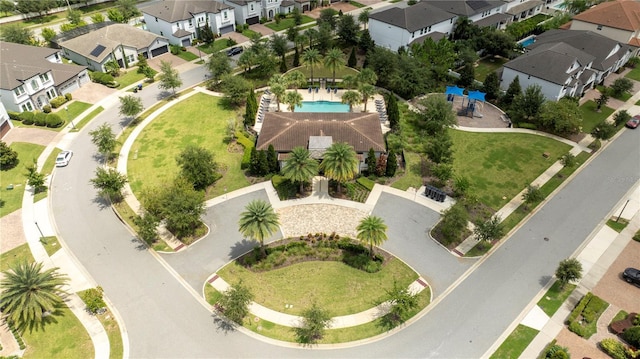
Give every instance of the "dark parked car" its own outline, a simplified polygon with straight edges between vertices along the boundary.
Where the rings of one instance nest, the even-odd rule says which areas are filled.
[[[640,115],[636,115],[628,121],[625,125],[627,127],[631,129],[636,129],[640,124]]]
[[[622,275],[625,280],[630,283],[635,284],[640,286],[640,270],[633,268],[626,268],[623,273]]]
[[[234,56],[242,53],[243,51],[243,47],[239,46],[235,47],[233,47],[227,50],[226,53],[228,57]]]

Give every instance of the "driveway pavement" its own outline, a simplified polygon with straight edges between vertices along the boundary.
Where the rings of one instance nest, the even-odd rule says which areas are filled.
[[[52,141],[59,133],[55,131],[43,129],[33,128],[23,128],[15,127],[8,132],[2,140],[9,145],[14,142],[23,142],[36,144],[40,145],[45,146],[49,145]]]
[[[117,92],[119,90],[110,88],[101,84],[96,83],[89,81],[76,90],[72,93],[74,101],[75,100],[92,104],[96,104],[101,100]]]

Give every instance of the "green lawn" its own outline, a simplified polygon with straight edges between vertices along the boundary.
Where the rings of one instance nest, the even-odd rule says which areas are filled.
[[[535,337],[539,331],[523,325],[519,325],[490,357],[492,359],[518,358],[521,354]]]
[[[267,27],[277,32],[287,29],[290,27],[295,26],[295,20],[291,17],[279,21],[279,24],[274,21],[264,24]],[[304,24],[309,23],[315,21],[314,19],[308,16],[304,15],[302,15],[302,23],[300,24]]]
[[[613,218],[612,218],[607,221],[607,225],[614,230],[619,233],[627,226],[628,222],[628,220],[621,218],[617,221],[616,222],[617,217]]]
[[[40,240],[44,247],[48,255],[51,256],[58,251],[61,247],[56,236],[49,236],[47,237],[41,237]]]
[[[611,95],[611,97],[625,102],[631,98],[632,94],[628,92],[625,92],[618,96],[615,96]],[[596,86],[596,87],[601,94],[604,90],[604,87],[600,85]]]
[[[479,81],[483,82],[488,74],[500,68],[505,63],[509,60],[502,58],[487,57],[478,61],[478,65],[475,69],[475,79]]]
[[[61,311],[61,315],[52,316],[55,322],[45,326],[44,329],[35,330],[30,333],[28,329],[23,335],[23,338],[27,347],[23,358],[29,359],[72,358],[92,358],[94,355],[94,348],[91,340],[87,332],[74,314],[65,306]]]
[[[480,201],[496,210],[500,208],[513,198],[559,158],[568,152],[570,146],[558,141],[542,136],[526,134],[500,133],[475,133],[453,130],[449,131],[453,140],[454,162],[454,173],[468,177],[471,183],[470,192],[478,197]],[[545,152],[550,154],[548,159],[541,156]]]
[[[68,106],[68,119],[66,111],[67,112],[64,108],[57,113],[64,119],[67,120],[67,119],[74,120],[81,114],[93,105],[91,104],[79,101],[72,101]]]
[[[640,67],[637,67],[633,69],[626,74],[625,77],[636,81],[640,81]]]
[[[203,52],[207,54],[211,54],[211,53],[219,51],[228,47],[229,47],[228,42],[225,40],[218,39],[211,44],[197,46]]]
[[[118,359],[123,358],[123,344],[119,326],[116,320],[110,310],[106,310],[108,311],[103,314],[95,316],[99,319],[106,331],[109,339],[110,347],[110,359]]]
[[[96,108],[90,113],[82,119],[76,123],[75,121],[74,123],[75,127],[76,128],[71,130],[71,132],[77,132],[80,130],[94,118],[104,110],[105,109],[101,106],[100,106]]]
[[[408,189],[409,187],[420,188],[422,185],[421,169],[420,168],[421,164],[420,155],[414,152],[405,152],[405,167],[404,174],[397,180],[392,183],[391,187],[399,189],[404,190]]]
[[[597,105],[593,100],[589,100],[579,107],[583,120],[582,128],[582,132],[587,133],[591,133],[595,127],[601,123],[605,119],[611,115],[615,110],[606,106],[602,106],[600,112],[596,112]]]
[[[570,284],[566,284],[564,289],[560,290],[561,283],[558,281],[556,281],[539,301],[537,305],[550,317],[554,315],[555,313],[569,296],[572,292],[575,289],[576,285]]]
[[[135,83],[140,82],[146,79],[145,75],[137,72],[137,67],[130,69],[125,73],[123,73],[114,79],[120,84],[119,88],[121,89]]]
[[[392,289],[394,280],[402,287],[407,286],[418,277],[414,271],[397,259],[392,259],[378,273],[369,273],[355,269],[341,262],[329,261],[324,262],[316,261],[304,262],[281,268],[264,272],[254,273],[235,263],[231,263],[218,272],[219,276],[232,285],[242,280],[244,284],[250,288],[255,297],[254,301],[271,309],[299,316],[303,310],[310,307],[313,302],[328,310],[332,316],[337,316],[357,313],[374,307],[379,301],[383,300],[386,294],[385,289]],[[285,304],[293,304],[293,309],[285,309]]]
[[[223,194],[225,189],[229,192],[249,185],[249,183],[240,167],[243,151],[229,152],[227,145],[224,141],[228,119],[237,117],[236,113],[223,109],[220,104],[220,98],[215,97],[204,94],[196,94],[172,107],[163,113],[144,129],[133,145],[128,160],[128,175],[131,186],[135,194],[139,196],[143,188],[151,188],[169,183],[180,172],[175,160],[179,152],[190,144],[202,146],[208,149],[214,153],[216,161],[226,168],[223,176],[210,191],[208,198]]]
[[[189,51],[180,51],[178,55],[177,56],[186,61],[191,61],[199,58],[198,57],[198,56],[194,54]]]
[[[32,263],[34,259],[30,251],[30,249],[27,243],[26,243],[19,246],[1,254],[0,257],[0,271],[5,271],[11,268],[21,262]]]
[[[25,166],[32,164],[38,158],[45,147],[40,145],[18,142],[14,142],[10,147],[18,152],[19,163],[13,168],[9,170],[0,172],[0,198],[1,202],[0,211],[0,217],[15,211],[21,207],[24,190],[26,183],[25,171],[26,172]],[[7,186],[12,183],[14,188],[8,191]]]

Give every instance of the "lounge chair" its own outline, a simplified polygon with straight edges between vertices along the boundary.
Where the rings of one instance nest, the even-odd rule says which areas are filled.
[[[315,90],[316,93],[318,93],[319,89],[319,87],[316,87]]]
[[[333,90],[334,94],[337,94],[337,90],[339,89],[335,88]]]
[[[329,87],[327,87],[327,93],[330,93],[331,92],[331,88]]]
[[[310,93],[312,92],[312,88],[310,86],[308,89],[309,94]]]

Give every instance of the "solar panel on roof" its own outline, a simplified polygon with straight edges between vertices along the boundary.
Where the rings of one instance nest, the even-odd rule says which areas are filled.
[[[96,57],[98,57],[106,48],[106,47],[102,45],[98,45],[91,51],[90,55]]]

